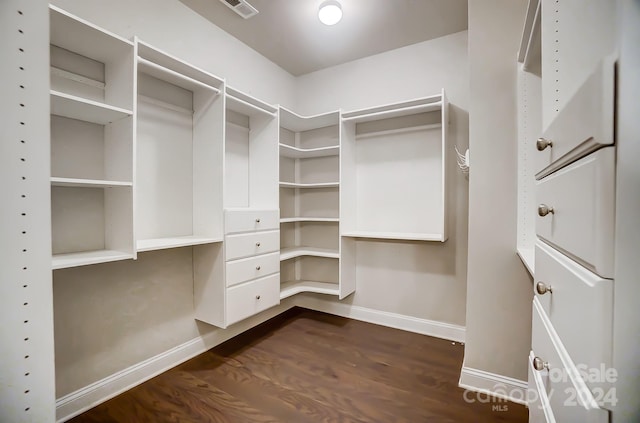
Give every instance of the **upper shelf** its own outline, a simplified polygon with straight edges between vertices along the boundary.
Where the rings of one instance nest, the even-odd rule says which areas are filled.
[[[277,108],[240,91],[227,86],[226,89],[226,108],[250,117],[258,115],[275,117],[277,113]]]
[[[133,43],[117,35],[100,28],[88,22],[50,4],[50,44],[57,46],[103,63],[108,63],[118,57],[129,54],[133,51]]]
[[[541,76],[541,22],[542,18],[541,13],[541,4],[540,0],[529,0],[520,47],[518,54],[518,62],[523,63],[523,69],[528,72]]]
[[[313,148],[306,149],[295,147],[285,144],[280,143],[279,146],[279,152],[281,156],[290,158],[299,159],[321,157],[335,156],[339,155],[339,151],[340,149],[339,145],[329,146],[325,147]]]
[[[283,107],[280,107],[280,126],[293,132],[302,132],[310,130],[322,128],[339,124],[340,116],[339,110],[322,114],[305,117],[297,114]]]
[[[339,187],[339,182],[312,183],[300,183],[282,182],[282,180],[279,184],[280,188],[299,188],[303,189],[320,188],[328,188]]]
[[[73,178],[51,177],[50,180],[52,186],[67,187],[103,188],[129,187],[133,186],[131,182],[102,180],[84,179]]]
[[[410,115],[434,111],[441,110],[446,101],[443,93],[433,96],[371,108],[357,110],[349,112],[343,113],[342,118],[343,122],[350,122],[359,123]]]
[[[132,111],[86,99],[76,96],[51,90],[50,92],[51,104],[51,114],[64,117],[105,125],[132,115]]]
[[[135,41],[137,45],[138,59],[138,66],[141,71],[155,77],[191,91],[195,88],[206,88],[220,92],[224,84],[223,80],[204,70],[190,64],[170,54],[160,50],[135,37]]]

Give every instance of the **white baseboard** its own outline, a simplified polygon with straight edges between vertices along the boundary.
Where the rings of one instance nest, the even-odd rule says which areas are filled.
[[[484,394],[489,394],[495,397],[508,400],[516,403],[526,405],[528,383],[524,381],[463,366],[458,386],[467,390]]]
[[[454,341],[461,342],[465,342],[465,327],[457,325],[424,319],[352,305],[329,299],[322,299],[315,297],[300,295],[295,297],[297,306],[366,322],[399,329],[407,331]]]
[[[217,329],[201,337],[193,339],[155,356],[145,360],[60,398],[56,402],[56,419],[58,423],[66,421],[174,367],[277,315],[282,313],[294,306],[294,302],[290,300],[285,300],[278,306],[270,309],[258,315],[238,323],[225,330]]]

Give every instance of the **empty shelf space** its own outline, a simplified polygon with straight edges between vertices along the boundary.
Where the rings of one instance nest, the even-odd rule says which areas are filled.
[[[358,123],[391,118],[434,111],[441,110],[443,106],[443,95],[439,94],[434,96],[418,99],[400,103],[391,104],[383,106],[359,110],[343,113],[342,118],[343,122],[351,122]]]
[[[284,299],[296,294],[306,292],[333,295],[339,295],[339,288],[338,284],[332,283],[304,280],[285,281],[281,283],[280,294],[280,300]]]
[[[280,219],[280,223],[285,223],[306,222],[339,222],[339,218],[321,217],[291,217],[289,218],[282,218]]]
[[[305,189],[316,188],[324,188],[339,187],[339,182],[314,183],[298,183],[284,182],[280,182],[279,185],[282,188],[301,188]]]
[[[141,252],[189,246],[213,243],[218,242],[222,242],[222,238],[213,238],[194,236],[183,236],[179,237],[171,237],[151,239],[141,240],[137,240],[137,251]]]
[[[100,188],[128,187],[132,186],[132,182],[99,180],[85,179],[69,178],[51,177],[50,180],[52,186],[69,187],[77,187]]]
[[[315,148],[304,149],[287,145],[280,143],[279,146],[279,151],[281,156],[290,158],[299,159],[321,157],[335,156],[339,155],[339,151],[340,149],[339,145]]]
[[[298,257],[305,256],[309,256],[329,258],[339,258],[339,251],[331,249],[308,247],[292,247],[290,248],[284,248],[280,250],[280,260],[283,261]]]
[[[50,90],[51,106],[51,114],[78,120],[105,125],[132,115],[132,111],[109,105],[80,97]]]
[[[51,66],[50,71],[51,76],[65,79],[80,83],[85,85],[104,90],[105,86],[105,83],[82,75]]]
[[[98,250],[96,251],[88,251],[71,253],[57,254],[53,255],[52,260],[52,270],[89,265],[110,262],[129,259],[133,259],[133,254],[120,251],[110,250]]]
[[[355,231],[351,231],[340,234],[345,237],[362,238],[383,239],[402,240],[417,241],[443,241],[441,234],[413,233],[384,232]]]

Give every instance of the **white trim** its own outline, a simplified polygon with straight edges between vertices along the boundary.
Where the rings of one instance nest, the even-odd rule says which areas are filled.
[[[236,324],[225,330],[221,329],[216,329],[201,337],[195,338],[155,356],[147,359],[69,394],[56,400],[56,422],[64,422],[176,366],[220,344],[261,323],[286,311],[294,306],[294,301],[284,300],[280,305]]]
[[[426,335],[459,342],[465,342],[465,336],[466,328],[462,326],[383,311],[312,297],[301,295],[295,298],[297,306],[366,322]]]
[[[480,393],[489,394],[495,397],[508,400],[520,404],[527,405],[527,396],[528,382],[480,370],[467,367],[462,367],[461,373],[458,385],[461,388]]]

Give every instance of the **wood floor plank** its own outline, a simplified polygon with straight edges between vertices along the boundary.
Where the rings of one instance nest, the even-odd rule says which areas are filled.
[[[525,406],[483,397],[483,403],[476,394],[464,395],[465,391],[457,387],[464,351],[461,344],[312,311],[295,308],[208,351],[71,420],[75,422],[119,422],[314,423],[358,423],[489,422],[524,423],[529,419]]]

